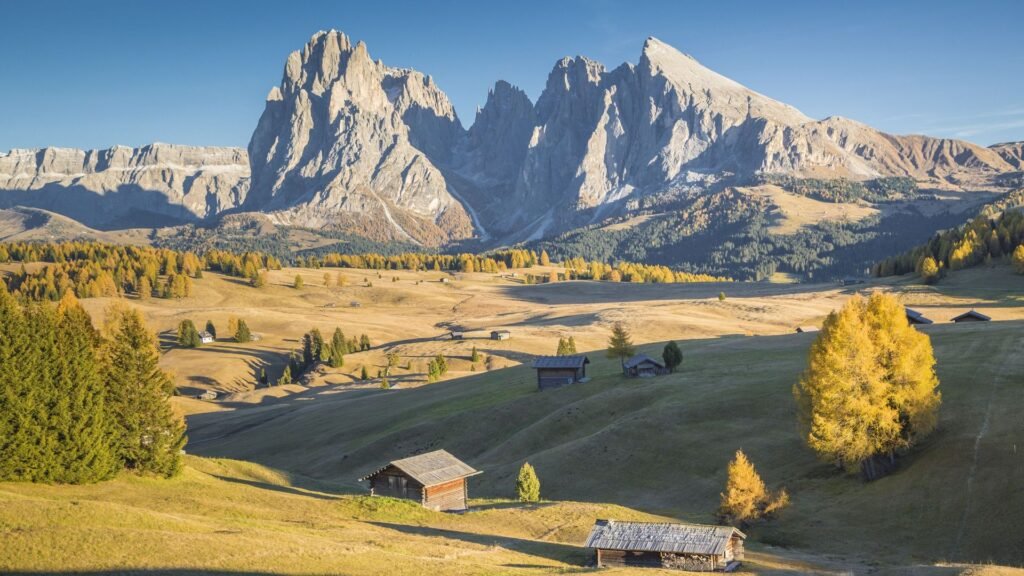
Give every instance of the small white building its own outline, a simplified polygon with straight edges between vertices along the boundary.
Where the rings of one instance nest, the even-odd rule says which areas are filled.
[[[511,336],[510,331],[506,330],[495,330],[490,333],[491,340],[508,340]]]
[[[196,396],[197,399],[204,400],[215,400],[218,396],[217,392],[211,390],[207,390]]]
[[[208,331],[203,331],[199,333],[201,344],[205,344],[214,343],[215,339],[212,334]]]

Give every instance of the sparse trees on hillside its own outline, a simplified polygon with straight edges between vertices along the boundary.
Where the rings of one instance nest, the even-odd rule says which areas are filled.
[[[533,503],[540,501],[540,482],[534,468],[527,462],[525,461],[518,474],[515,485],[516,495],[520,502]]]
[[[790,504],[788,493],[783,489],[774,494],[769,492],[753,465],[741,450],[737,450],[734,458],[728,466],[728,477],[725,491],[720,494],[720,505],[718,513],[721,520],[732,525],[745,525],[755,520],[767,517]]]
[[[636,354],[635,347],[631,341],[631,337],[624,325],[620,322],[616,322],[613,326],[606,355],[610,358],[619,358],[621,363],[626,359]]]
[[[663,350],[662,357],[663,361],[670,372],[675,372],[677,368],[681,363],[683,359],[682,352],[678,345],[675,341],[671,341],[666,344]]]
[[[807,369],[794,389],[803,434],[807,443],[822,459],[852,471],[860,470],[866,479],[873,479],[885,474],[893,465],[897,454],[908,449],[934,429],[941,401],[934,367],[935,361],[929,337],[908,325],[903,308],[894,296],[876,293],[868,299],[856,296],[840,310],[829,315],[811,349]]]

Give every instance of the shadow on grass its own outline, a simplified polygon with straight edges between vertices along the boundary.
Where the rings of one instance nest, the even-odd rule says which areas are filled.
[[[485,504],[473,504],[468,513],[491,510],[516,509],[532,510],[546,508],[557,504],[553,502],[545,503],[534,503],[532,504],[515,501],[499,502]]]
[[[582,567],[587,566],[590,561],[590,553],[588,549],[572,545],[524,539],[504,536],[455,531],[421,526],[413,526],[382,522],[370,522],[370,524],[380,527],[394,530],[406,534],[429,537],[438,537],[455,540],[486,546],[495,546],[522,553],[564,563]]]
[[[335,500],[341,500],[343,496],[308,491],[289,486],[274,484],[258,481],[213,474],[212,476],[222,481],[250,486],[256,488],[309,497],[317,499],[334,501]]]

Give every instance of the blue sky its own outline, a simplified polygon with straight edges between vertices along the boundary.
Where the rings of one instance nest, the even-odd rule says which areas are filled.
[[[60,146],[92,148],[160,142],[245,146],[262,110],[267,89],[278,83],[287,53],[300,48],[316,30],[336,28],[367,42],[371,55],[392,66],[413,67],[431,75],[452,99],[467,128],[494,81],[504,79],[523,88],[535,101],[555,60],[582,53],[611,67],[637,59],[645,37],[655,36],[690,54],[709,67],[764,94],[793,105],[812,117],[846,116],[894,133],[917,133],[962,138],[983,144],[1024,139],[1024,2],[983,0],[970,2],[906,1],[663,1],[557,0],[504,2],[400,1],[353,2],[188,0],[115,2],[4,0],[1,11],[5,25],[0,44],[0,149]]]

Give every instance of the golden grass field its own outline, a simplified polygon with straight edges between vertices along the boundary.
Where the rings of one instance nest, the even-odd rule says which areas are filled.
[[[572,282],[533,286],[487,274],[467,274],[441,284],[442,273],[341,270],[347,286],[325,288],[322,275],[339,269],[272,271],[269,287],[254,290],[238,280],[207,272],[188,299],[133,301],[156,330],[167,334],[185,317],[200,327],[210,318],[224,332],[229,315],[243,317],[262,340],[244,345],[225,340],[190,351],[168,345],[162,361],[184,393],[173,401],[189,417],[190,441],[184,474],[168,481],[128,476],[90,487],[0,484],[0,573],[121,572],[189,574],[522,574],[591,572],[589,553],[580,547],[594,518],[668,518],[711,523],[729,457],[743,447],[770,486],[787,486],[794,504],[777,519],[749,529],[747,574],[1023,574],[1009,566],[1024,564],[1024,421],[1019,415],[1024,403],[1024,313],[1019,277],[997,266],[956,273],[935,287],[905,279],[852,287],[755,283],[648,285]],[[939,429],[892,476],[867,484],[819,464],[798,439],[790,388],[802,370],[813,335],[792,334],[796,325],[816,324],[857,290],[889,289],[930,318],[944,400]],[[383,462],[421,450],[444,447],[486,473],[469,482],[475,510],[463,515],[433,513],[403,502],[366,498],[354,479]],[[253,389],[258,368],[265,365],[274,380],[304,331],[316,326],[328,337],[337,325],[349,336],[368,333],[375,349],[347,356],[345,368],[324,370],[302,385]],[[685,361],[678,374],[649,380],[626,380],[602,353],[611,323],[622,321],[645,352],[656,356],[669,338],[681,341]],[[591,383],[536,393],[531,370],[521,364],[536,354],[553,354],[559,337],[571,335],[591,358]],[[525,459],[537,466],[546,503],[525,508],[508,500],[515,471]],[[355,379],[362,365],[375,375],[390,350],[402,357],[390,391]],[[452,370],[440,383],[425,384],[425,362],[439,352],[449,357]],[[991,324],[950,325],[948,319],[973,307],[993,317]],[[186,397],[208,387],[224,394],[214,403]],[[473,346],[491,360],[491,371],[468,360]],[[467,340],[453,341],[444,336],[452,325],[467,329]],[[492,329],[509,329],[513,339],[500,342],[486,339]],[[84,302],[97,317],[110,302],[98,299]],[[304,290],[289,287],[296,273],[304,275]]]

